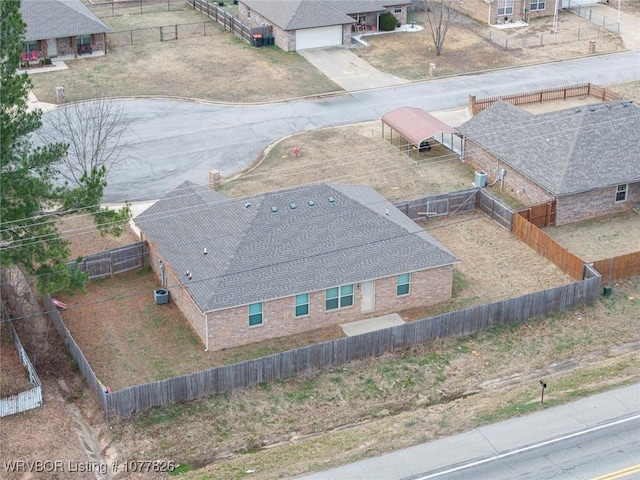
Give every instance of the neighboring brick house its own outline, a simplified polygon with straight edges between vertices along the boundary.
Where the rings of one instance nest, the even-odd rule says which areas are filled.
[[[186,182],[135,218],[143,238],[149,245],[151,265],[159,276],[162,266],[171,300],[179,307],[209,350],[217,350],[390,313],[409,308],[434,305],[451,300],[453,265],[458,259],[383,197],[367,186],[319,184],[267,193],[240,200]]]
[[[20,12],[26,25],[25,44],[25,52],[37,51],[39,58],[53,58],[60,56],[76,55],[80,53],[91,53],[97,51],[102,51],[106,53],[106,33],[112,30],[105,24],[79,0],[23,0],[20,5]]]
[[[532,18],[550,16],[554,16],[556,1],[563,1],[561,0],[526,0],[522,1],[512,0],[493,0],[489,1],[485,0],[487,11],[486,15],[479,16],[488,20],[489,25],[506,24],[521,21],[527,22]]]
[[[401,23],[406,23],[408,7],[412,0],[239,0],[239,15],[242,22],[252,27],[270,26],[277,46],[286,51],[295,51],[304,49],[334,46],[350,46],[352,30],[356,25],[364,25],[368,31],[379,28],[379,16],[388,11],[394,14]]]
[[[633,102],[622,100],[583,106],[535,115],[501,100],[457,128],[464,136],[464,159],[479,169],[488,172],[488,181],[497,187],[506,189],[527,205],[556,201],[556,226],[618,212],[632,208],[640,203],[640,162],[638,158],[638,146],[640,142],[640,107]]]

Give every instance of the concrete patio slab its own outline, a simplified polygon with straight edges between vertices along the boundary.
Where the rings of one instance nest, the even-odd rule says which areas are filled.
[[[341,324],[340,325],[346,335],[351,336],[400,325],[406,323],[398,314],[394,313],[358,321]]]

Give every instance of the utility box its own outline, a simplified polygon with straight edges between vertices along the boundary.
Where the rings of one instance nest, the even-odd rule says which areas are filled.
[[[161,304],[165,304],[169,303],[169,294],[167,290],[165,289],[157,289],[154,291],[154,295],[155,303],[159,305]]]

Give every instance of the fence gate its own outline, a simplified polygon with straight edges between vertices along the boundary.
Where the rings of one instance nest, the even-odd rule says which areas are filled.
[[[444,216],[448,215],[449,211],[449,198],[444,199],[427,201],[426,208],[426,212],[419,212],[419,215],[423,215],[428,218],[433,217]]]
[[[160,27],[160,40],[163,41],[178,40],[178,25],[173,25],[171,26],[166,26]]]

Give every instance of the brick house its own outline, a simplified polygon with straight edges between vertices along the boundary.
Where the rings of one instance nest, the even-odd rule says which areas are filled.
[[[334,46],[350,47],[352,30],[359,28],[370,31],[379,28],[379,16],[388,11],[394,14],[401,23],[406,23],[408,10],[411,0],[240,0],[238,4],[240,20],[251,27],[270,25],[275,45],[285,51],[295,51],[304,49]]]
[[[217,350],[347,322],[386,314],[409,308],[433,305],[448,301],[452,292],[453,264],[459,260],[423,230],[368,186],[319,184],[267,193],[244,199],[231,199],[215,191],[186,182],[135,218],[143,238],[149,243],[150,263],[160,278],[164,269],[165,285],[171,299],[181,310],[208,349]]]
[[[554,15],[557,1],[559,2],[563,0],[527,0],[523,1],[509,0],[493,0],[489,1],[485,0],[487,11],[487,15],[479,15],[480,18],[487,19],[489,25],[507,24],[522,21],[527,22],[532,18],[550,16]],[[560,9],[561,4],[557,5]]]
[[[638,158],[638,146],[640,142],[640,107],[631,101],[620,100],[535,115],[503,101],[499,101],[456,129],[464,135],[464,159],[478,169],[488,172],[488,182],[496,188],[506,189],[527,205],[556,201],[556,226],[623,211],[640,204],[640,162]]]
[[[112,30],[105,24],[79,0],[27,0],[20,3],[20,12],[26,25],[25,44],[26,53],[37,51],[39,58],[54,58],[58,56],[66,56],[99,51],[106,53],[106,34]]]

